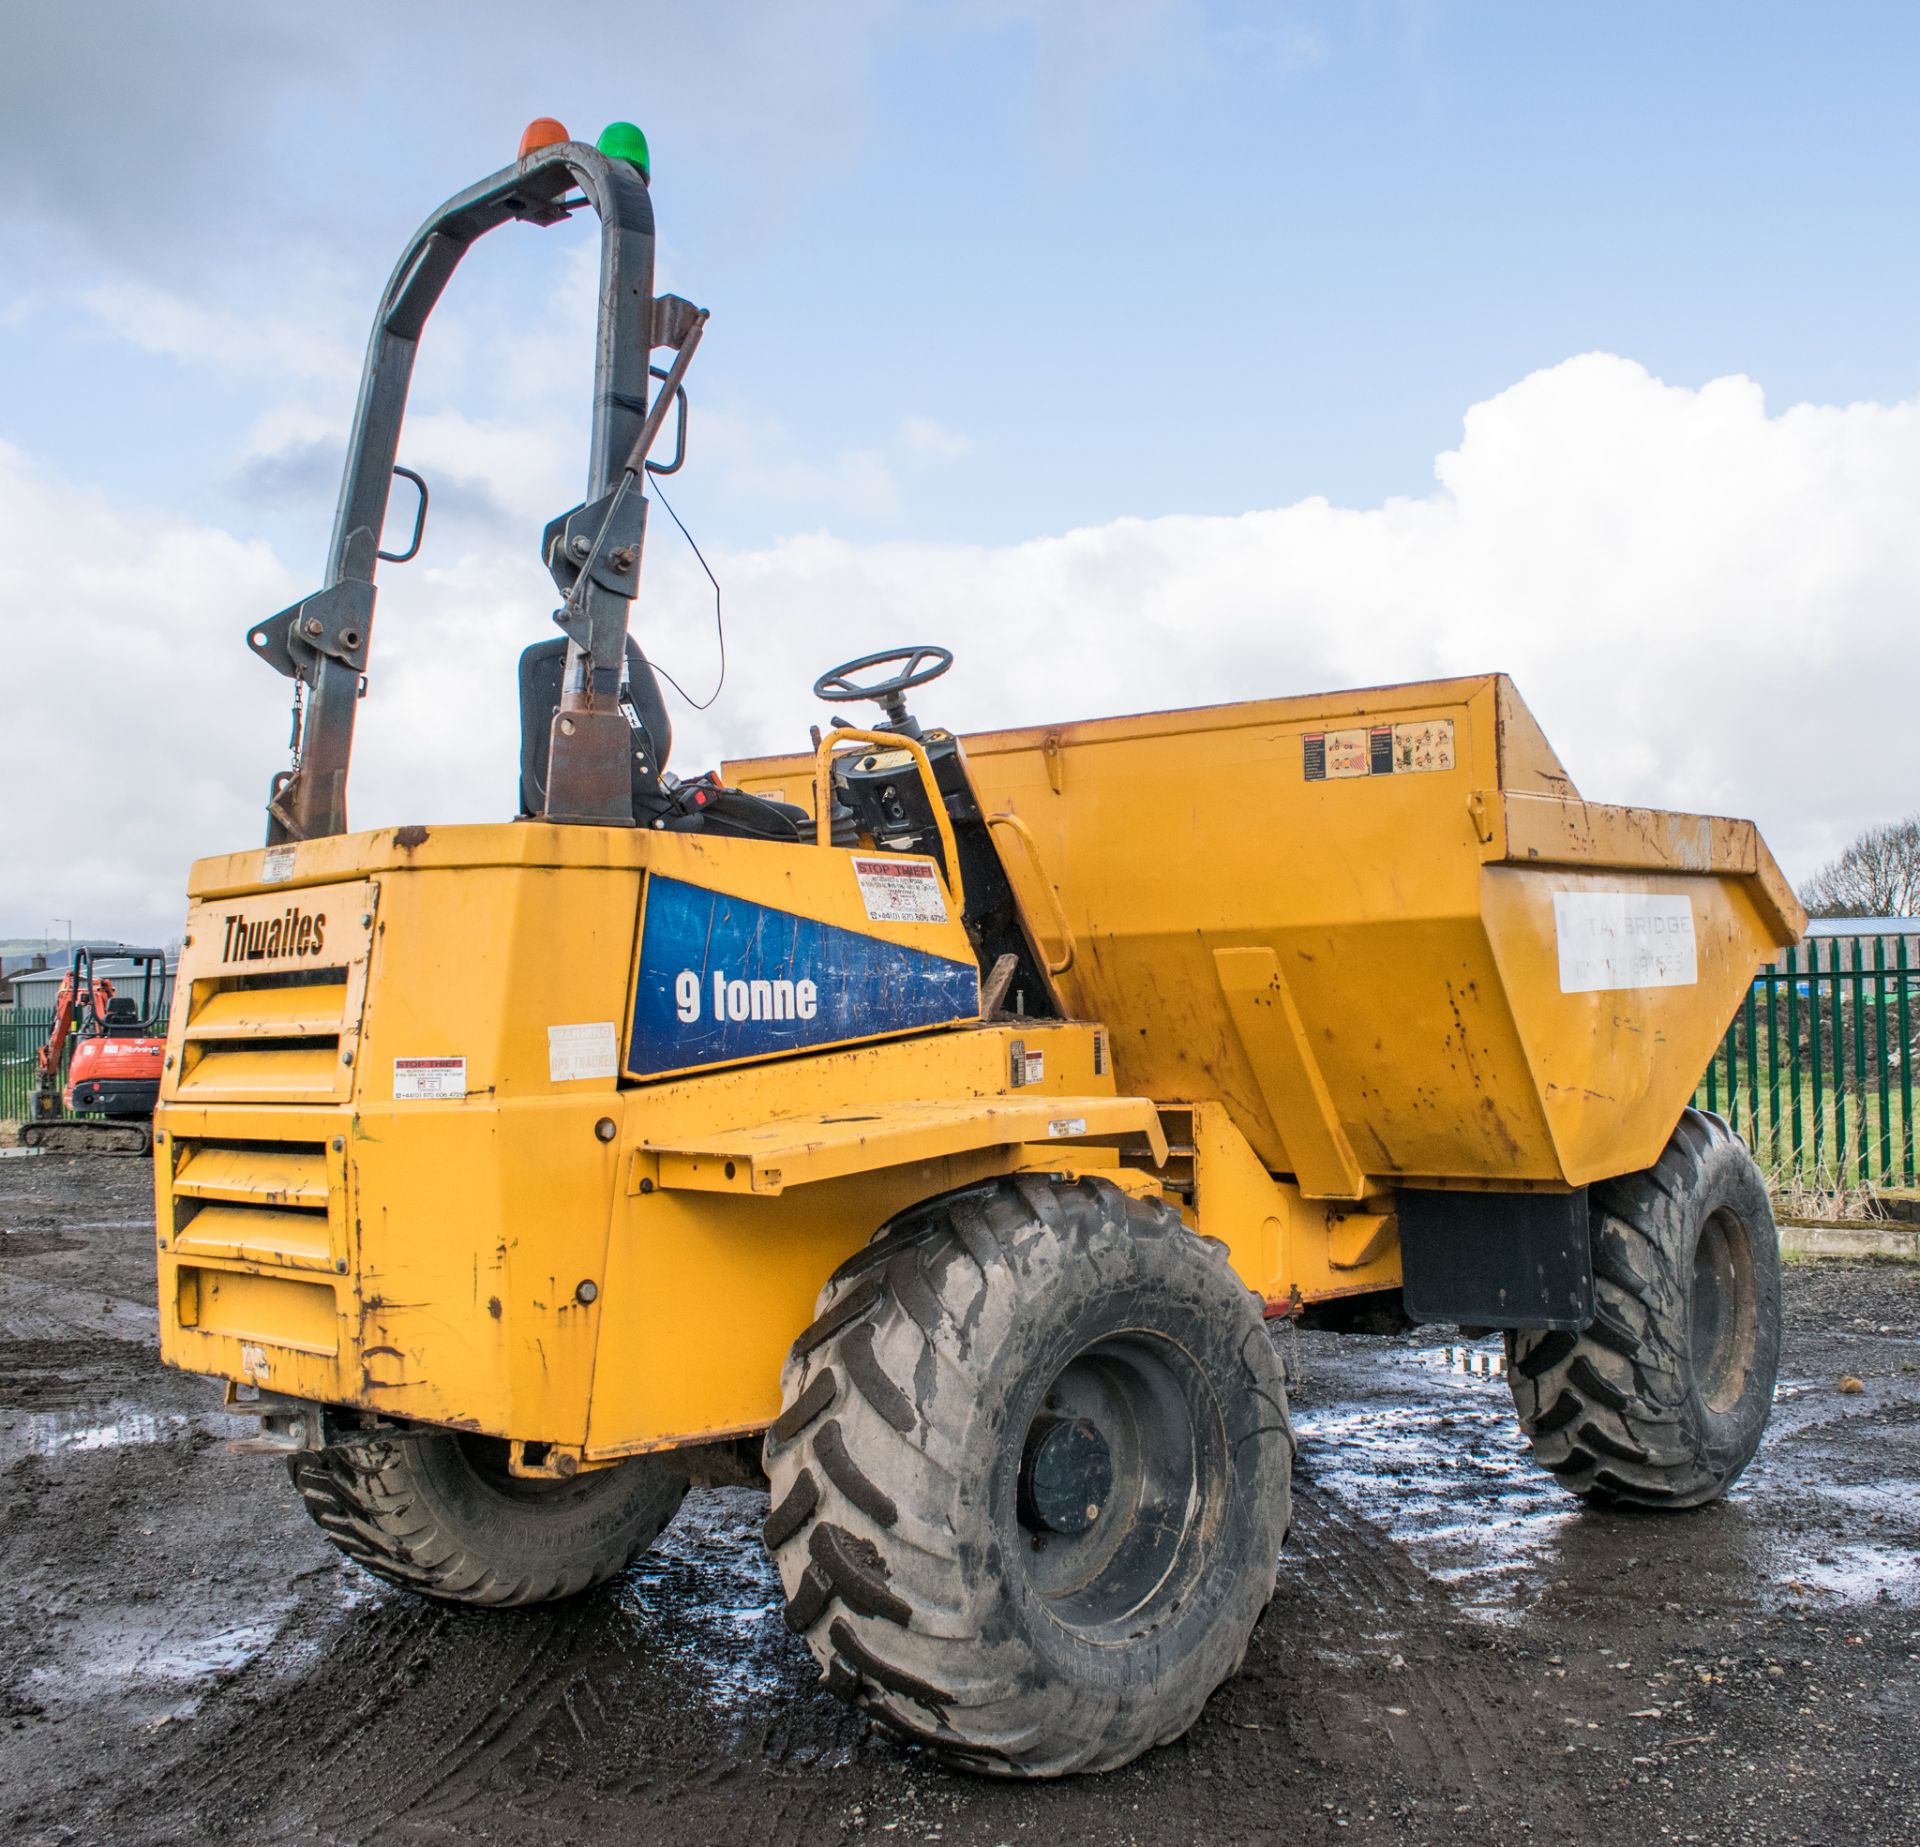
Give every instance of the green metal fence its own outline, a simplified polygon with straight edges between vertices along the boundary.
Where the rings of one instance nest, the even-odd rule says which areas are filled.
[[[30,1112],[38,1049],[45,1044],[52,1022],[51,1010],[0,1010],[0,1120],[24,1121]]]
[[[1912,1069],[1920,1016],[1920,967],[1910,967],[1907,936],[1810,938],[1757,978],[1702,1080],[1695,1101],[1727,1118],[1765,1165],[1787,1180],[1831,1188],[1913,1186],[1916,1172]]]

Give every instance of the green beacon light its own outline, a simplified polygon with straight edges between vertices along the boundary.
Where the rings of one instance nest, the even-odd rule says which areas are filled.
[[[638,127],[626,121],[614,121],[603,130],[596,143],[597,150],[610,158],[627,160],[637,166],[643,176],[650,179],[650,155],[646,137]]]

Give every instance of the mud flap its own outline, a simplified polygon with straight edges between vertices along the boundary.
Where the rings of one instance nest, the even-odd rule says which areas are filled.
[[[1583,1329],[1593,1320],[1595,1300],[1587,1188],[1561,1194],[1481,1193],[1404,1189],[1395,1194],[1403,1262],[1403,1296],[1406,1313],[1417,1322],[1454,1323],[1488,1328]]]

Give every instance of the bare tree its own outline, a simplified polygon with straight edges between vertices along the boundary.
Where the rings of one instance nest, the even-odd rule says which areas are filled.
[[[1801,900],[1810,914],[1819,917],[1903,917],[1920,915],[1920,813],[1892,824],[1867,829],[1845,848],[1838,858],[1815,874],[1802,889]]]

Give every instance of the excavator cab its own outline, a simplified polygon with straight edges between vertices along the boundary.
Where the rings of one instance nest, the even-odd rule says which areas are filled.
[[[73,965],[59,988],[49,1037],[38,1053],[32,1120],[21,1130],[23,1144],[58,1152],[146,1153],[151,1148],[151,1120],[157,1103],[165,1055],[167,976],[164,950],[82,945],[73,952]],[[124,973],[125,990],[96,967],[103,960],[133,964],[139,985]]]

